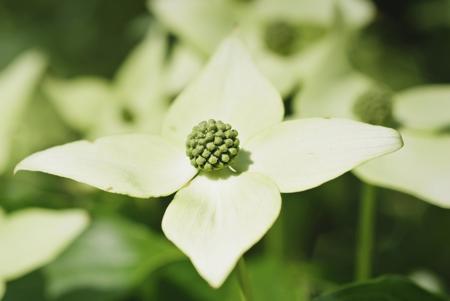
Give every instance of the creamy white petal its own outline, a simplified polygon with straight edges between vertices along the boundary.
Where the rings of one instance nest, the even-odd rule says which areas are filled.
[[[438,130],[450,126],[450,85],[427,85],[408,89],[395,95],[394,110],[394,114],[397,120],[405,127],[416,129],[431,130]]]
[[[293,104],[294,114],[299,117],[333,117],[357,119],[353,112],[353,107],[359,96],[374,86],[374,82],[365,75],[355,71],[352,67],[348,59],[347,53],[349,40],[348,28],[339,22],[330,34],[316,47],[312,62],[307,70],[304,74],[304,80],[302,88],[294,99]]]
[[[244,141],[258,132],[281,121],[284,113],[283,104],[280,96],[270,83],[262,76],[252,62],[247,52],[239,40],[233,36],[223,42],[211,60],[198,77],[177,98],[168,113],[163,128],[163,134],[172,140],[184,145],[187,136],[195,125],[204,120],[213,119],[218,119],[228,123],[238,130],[240,139]]]
[[[16,166],[16,171],[22,170],[39,171],[72,179],[98,188],[106,191],[144,198],[168,195],[176,191],[193,177],[196,171],[183,151],[158,136],[138,134],[112,136],[101,138],[93,142],[79,141],[51,148],[34,154],[26,158]]]
[[[265,176],[255,173],[232,174],[226,171],[214,177],[209,177],[203,174],[198,176],[187,186],[179,191],[168,207],[162,222],[163,231],[168,238],[188,256],[201,276],[213,287],[219,287],[230,273],[240,257],[264,235],[276,219],[279,213],[281,205],[281,196],[275,184]]]
[[[281,20],[292,22],[310,23],[330,27],[333,25],[336,7],[340,8],[346,21],[350,26],[358,28],[368,24],[373,18],[375,14],[375,8],[371,1],[363,0],[342,0],[338,1],[330,0],[279,0],[275,1],[271,0],[260,0],[254,2],[260,14],[270,19]]]
[[[173,52],[164,73],[165,87],[166,92],[171,96],[175,96],[193,79],[194,79],[201,70],[204,64],[205,58],[198,52],[184,43],[180,42],[174,46]]]
[[[214,1],[204,0],[152,0],[148,2],[150,8],[156,15],[161,22],[178,35],[193,45],[206,54],[212,52],[220,42],[232,29],[236,25],[232,1],[212,0]]]
[[[88,131],[96,127],[106,107],[114,107],[115,110],[119,110],[120,106],[112,90],[111,84],[102,78],[94,77],[89,77],[80,77],[68,80],[53,78],[45,80],[44,90],[47,95],[66,122],[74,129],[84,132]]]
[[[409,130],[400,130],[406,145],[401,150],[366,163],[354,170],[355,174],[364,180],[375,185],[393,189],[408,193],[441,207],[450,208],[450,135],[438,135],[422,134]]]
[[[0,73],[0,173],[4,171],[7,166],[9,158],[11,145],[11,140],[18,125],[21,121],[21,117],[26,107],[28,101],[30,100],[35,87],[39,80],[44,70],[45,64],[45,59],[38,53],[33,51],[29,51],[22,54],[17,58]]]
[[[350,71],[327,78],[325,74],[320,80],[307,82],[304,89],[300,91],[294,100],[295,114],[301,117],[334,117],[356,119],[353,109],[354,105],[360,96],[370,89],[373,85],[372,81],[360,73]]]
[[[0,225],[0,278],[4,280],[10,280],[21,276],[35,269],[48,263],[57,257],[70,243],[74,239],[84,230],[88,223],[88,219],[87,215],[84,211],[76,209],[58,211],[45,209],[25,209],[7,216],[5,221]]]
[[[148,32],[144,39],[138,44],[128,56],[118,71],[115,80],[115,91],[122,102],[123,108],[130,111],[133,115],[135,119],[133,125],[135,131],[158,134],[161,132],[162,124],[170,103],[165,90],[165,80],[164,76],[166,56],[168,52],[167,37],[167,32],[158,25],[152,23]],[[107,128],[107,124],[103,126]]]
[[[239,170],[247,169],[251,171],[263,173],[276,182],[281,192],[295,192],[310,189],[339,176],[367,160],[399,149],[402,145],[402,141],[398,132],[392,129],[344,119],[332,119],[310,118],[283,122],[259,134],[242,147],[248,152],[249,158],[242,151],[238,156],[234,165]]]

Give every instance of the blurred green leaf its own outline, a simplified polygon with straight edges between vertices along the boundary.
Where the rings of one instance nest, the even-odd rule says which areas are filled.
[[[3,296],[5,291],[5,285],[0,279],[0,301]]]
[[[299,300],[306,301],[309,290],[309,284],[306,275],[306,268],[303,272],[299,264],[286,264],[272,257],[266,257],[258,260],[249,262],[250,272],[250,276],[255,300],[266,301],[276,300],[283,301]]]
[[[399,276],[387,276],[381,278],[362,283],[358,283],[350,285],[334,292],[314,299],[314,301],[442,301],[446,299],[432,294],[422,289],[409,280]]]
[[[163,238],[140,225],[115,216],[105,216],[94,220],[93,224],[61,257],[45,268],[45,273],[47,277],[49,294],[53,297],[66,296],[62,300],[74,299],[67,297],[74,294],[81,294],[80,290],[91,290],[102,291],[111,297],[115,298],[137,285],[151,272],[169,263],[183,258],[182,254]],[[98,295],[94,300],[101,300]],[[95,295],[90,294],[91,298]]]
[[[8,287],[2,300],[0,296],[0,300],[5,301],[47,301],[45,294],[45,280],[40,269],[24,276],[14,280],[8,283]]]
[[[155,300],[168,300],[199,301],[232,301],[239,300],[239,290],[236,279],[232,276],[228,277],[224,284],[219,289],[214,289],[208,285],[206,281],[201,278],[189,261],[183,261],[171,265],[164,270],[162,274],[162,280],[158,285],[158,298]]]

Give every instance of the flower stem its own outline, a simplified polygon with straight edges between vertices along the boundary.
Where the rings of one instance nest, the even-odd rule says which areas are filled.
[[[283,224],[284,220],[281,212],[279,217],[270,230],[267,234],[265,242],[266,246],[267,255],[278,260],[282,260],[284,253],[284,237]]]
[[[243,257],[241,257],[237,265],[237,276],[241,292],[242,301],[253,301],[253,297],[248,273],[246,266],[245,261]]]
[[[365,183],[362,188],[361,200],[359,214],[358,237],[356,255],[356,262],[355,277],[357,281],[365,280],[371,277],[372,269],[372,258],[374,239],[374,233],[376,197],[376,188],[373,186]]]

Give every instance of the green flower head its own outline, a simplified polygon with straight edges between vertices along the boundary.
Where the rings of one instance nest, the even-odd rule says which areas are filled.
[[[211,119],[207,121],[203,121],[194,127],[186,142],[186,152],[193,166],[200,170],[210,171],[219,170],[230,164],[232,160],[236,157],[239,151],[239,145],[238,132],[229,125],[223,122]]]
[[[388,126],[393,127],[395,123],[394,122],[392,112],[392,99],[393,93],[385,89],[379,87],[375,87],[368,90],[358,97],[353,107],[353,113],[357,116],[359,120],[370,124]]]
[[[73,179],[107,191],[145,198],[175,194],[163,217],[162,228],[166,236],[188,256],[199,273],[212,287],[219,287],[227,277],[240,257],[264,235],[277,218],[281,207],[281,193],[302,191],[315,187],[344,173],[366,160],[401,148],[402,142],[397,131],[350,120],[316,118],[283,122],[284,108],[280,95],[260,73],[239,40],[232,36],[224,41],[201,73],[176,99],[166,115],[160,135],[132,134],[103,137],[92,142],[79,141],[59,146],[31,155],[18,164],[16,171],[22,170],[39,171]]]

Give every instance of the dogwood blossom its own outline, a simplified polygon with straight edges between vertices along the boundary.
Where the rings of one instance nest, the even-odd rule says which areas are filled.
[[[107,191],[145,198],[175,194],[163,217],[162,228],[166,236],[188,256],[199,273],[212,287],[219,287],[230,273],[240,257],[266,233],[278,216],[281,206],[281,193],[302,191],[315,187],[348,171],[364,161],[398,149],[402,146],[401,137],[396,130],[349,120],[316,118],[283,122],[284,110],[283,103],[277,91],[259,72],[245,49],[237,38],[231,37],[224,41],[202,72],[178,97],[170,108],[164,121],[161,135],[132,134],[103,137],[93,142],[79,141],[56,147],[34,154],[20,162],[15,170],[40,171],[72,179]]]
[[[318,117],[335,117],[346,118],[398,128],[406,145],[398,152],[381,157],[355,169],[354,173],[363,180],[371,184],[401,191],[415,196],[433,204],[450,209],[450,161],[446,154],[450,153],[450,137],[448,130],[450,123],[450,86],[445,84],[417,86],[402,91],[394,92],[363,74],[353,69],[348,59],[346,51],[348,36],[338,29],[335,34],[330,35],[328,44],[320,63],[305,82],[302,90],[294,100],[294,115],[301,118]]]
[[[370,22],[374,15],[375,10],[370,1],[350,0],[260,0],[256,1],[222,0],[157,0],[148,2],[150,9],[161,22],[182,40],[196,48],[200,57],[211,54],[234,27],[238,27],[242,37],[247,44],[258,66],[262,71],[283,95],[290,93],[295,87],[302,76],[307,73],[316,60],[325,33],[333,27],[335,10],[338,6],[343,12],[343,16],[353,28],[361,28]]]

